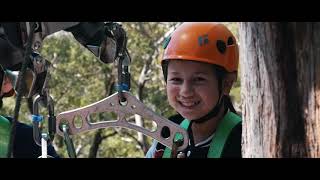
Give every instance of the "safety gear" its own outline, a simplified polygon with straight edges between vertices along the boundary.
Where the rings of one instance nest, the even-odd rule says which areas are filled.
[[[242,121],[241,117],[231,112],[228,112],[224,117],[219,125],[211,142],[209,150],[207,156],[207,158],[218,158],[222,157],[223,151],[223,150],[230,135],[232,131],[238,124],[242,122]],[[189,129],[190,121],[185,119],[185,120],[179,125],[185,129]],[[165,158],[170,158],[171,150],[167,147],[164,152],[162,157]],[[178,133],[175,138],[175,140],[183,138]]]
[[[229,72],[233,72],[237,71],[238,67],[239,59],[239,52],[237,43],[235,38],[225,25],[219,23],[205,22],[188,22],[181,25],[173,32],[171,36],[167,38],[164,42],[164,46],[165,50],[164,55],[162,59],[162,63],[167,60],[179,59],[180,60],[190,60],[202,62],[212,64],[218,65],[223,67]]]
[[[172,34],[172,35],[165,39],[164,44],[165,52],[162,61],[162,69],[165,80],[167,81],[168,65],[168,60],[188,60],[201,62],[216,65],[216,72],[221,68],[222,72],[226,71],[229,72],[236,72],[238,68],[239,54],[238,46],[235,38],[225,25],[219,23],[207,22],[187,22],[178,27]],[[218,81],[219,99],[217,103],[208,114],[198,119],[194,119],[195,123],[203,123],[217,115],[220,111],[222,104],[223,106],[222,85],[222,78],[217,75]]]

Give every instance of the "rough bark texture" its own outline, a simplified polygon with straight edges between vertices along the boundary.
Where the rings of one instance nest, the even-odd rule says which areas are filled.
[[[242,152],[244,157],[320,157],[320,131],[319,127],[320,111],[320,23],[295,23],[265,22],[263,23],[253,22],[247,23],[240,23],[240,55],[242,88],[241,90],[242,94],[243,140]]]

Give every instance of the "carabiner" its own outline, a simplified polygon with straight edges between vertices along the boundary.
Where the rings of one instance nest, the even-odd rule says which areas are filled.
[[[54,110],[53,101],[51,97],[52,96],[42,96],[38,95],[34,100],[33,105],[33,113],[32,117],[33,129],[33,134],[34,140],[37,145],[41,146],[41,141],[40,136],[42,132],[43,131],[39,128],[39,124],[43,121],[43,115],[42,117],[39,113],[39,104],[41,103],[46,105],[49,114],[48,119],[48,129],[49,133],[50,141],[53,141],[56,130],[55,128],[56,126],[56,118],[54,114]]]

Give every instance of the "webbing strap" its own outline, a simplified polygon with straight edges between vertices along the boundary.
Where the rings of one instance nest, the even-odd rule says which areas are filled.
[[[210,158],[217,158],[221,157],[222,152],[225,144],[229,135],[234,127],[239,123],[241,122],[241,118],[237,115],[231,112],[228,112],[224,117],[223,119],[217,128],[216,132],[211,142],[207,157]],[[187,130],[190,123],[189,120],[186,119],[179,125],[183,128]],[[170,148],[166,147],[165,152],[164,150],[163,158],[170,158],[171,152]],[[180,139],[183,137],[179,134],[175,136],[175,140]]]

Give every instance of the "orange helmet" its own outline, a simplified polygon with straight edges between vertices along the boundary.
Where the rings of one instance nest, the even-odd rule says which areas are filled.
[[[208,63],[218,65],[224,67],[228,72],[232,72],[237,71],[238,67],[239,59],[239,52],[237,43],[235,38],[225,25],[219,23],[205,22],[188,22],[184,23],[177,28],[169,38],[167,38],[164,44],[165,52],[162,61],[175,59],[184,60],[190,60]]]

